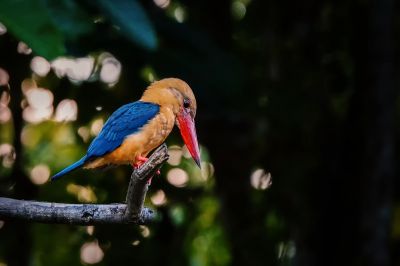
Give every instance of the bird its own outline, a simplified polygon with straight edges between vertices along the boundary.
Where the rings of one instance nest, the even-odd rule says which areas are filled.
[[[89,146],[85,155],[79,160],[52,176],[51,180],[55,180],[79,168],[93,169],[98,168],[104,168],[108,166],[129,164],[136,168],[145,162],[149,153],[162,144],[170,133],[175,125],[179,128],[183,140],[196,164],[200,167],[200,154],[195,124],[195,119],[197,107],[196,99],[192,90],[186,82],[177,78],[167,78],[152,82],[143,93],[142,97],[137,101],[126,104],[117,109],[108,119],[97,136],[93,140]]]

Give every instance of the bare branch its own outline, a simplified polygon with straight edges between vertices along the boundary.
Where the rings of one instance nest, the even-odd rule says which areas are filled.
[[[106,224],[143,224],[151,222],[155,216],[155,211],[143,207],[144,202],[148,188],[148,182],[151,178],[168,158],[167,148],[164,143],[157,149],[143,165],[132,173],[127,193],[126,204],[74,204],[54,203],[33,201],[21,200],[0,197],[0,219],[6,220],[13,219],[19,219],[31,222],[72,224],[81,225]]]
[[[154,218],[154,212],[149,209],[143,209],[141,218],[139,220],[129,219],[125,216],[126,204],[72,204],[54,203],[33,201],[19,200],[7,198],[0,198],[0,219],[6,219],[15,218],[25,220],[32,222],[55,223],[85,225],[99,224],[128,223],[148,223]]]
[[[168,152],[167,147],[164,143],[156,150],[145,164],[137,170],[133,171],[129,185],[126,200],[127,205],[126,212],[126,216],[135,219],[133,220],[139,219],[143,215],[142,212],[143,205],[146,195],[148,189],[148,185],[150,180],[156,173],[161,167],[164,162],[168,160]]]

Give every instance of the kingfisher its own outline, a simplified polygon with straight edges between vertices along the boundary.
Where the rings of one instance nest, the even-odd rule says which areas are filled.
[[[151,83],[144,92],[140,100],[124,105],[118,109],[108,118],[99,134],[93,140],[89,146],[86,153],[81,159],[54,175],[51,179],[54,180],[74,170],[82,167],[87,169],[102,168],[112,165],[120,165],[129,164],[136,168],[147,161],[147,155],[153,150],[162,144],[170,133],[176,124],[179,129],[183,140],[196,164],[200,167],[200,154],[194,120],[196,113],[197,106],[195,97],[192,90],[186,82],[177,78],[167,78]]]

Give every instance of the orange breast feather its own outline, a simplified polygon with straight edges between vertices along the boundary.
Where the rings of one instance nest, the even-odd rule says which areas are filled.
[[[132,164],[136,163],[136,157],[141,156],[146,157],[151,151],[163,143],[173,128],[175,121],[175,116],[170,108],[166,107],[161,107],[158,115],[151,120],[137,132],[135,134],[129,135],[117,149],[109,153],[86,164],[84,168],[95,168],[102,167],[107,165]]]

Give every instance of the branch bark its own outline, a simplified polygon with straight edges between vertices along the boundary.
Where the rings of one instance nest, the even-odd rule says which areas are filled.
[[[106,224],[145,224],[151,222],[155,216],[155,212],[148,208],[143,207],[144,202],[148,188],[149,181],[168,158],[167,146],[164,144],[159,147],[141,167],[133,171],[128,188],[126,200],[126,204],[68,204],[21,200],[0,197],[0,219],[6,220],[13,219],[25,220],[30,222],[53,223],[83,225]]]

